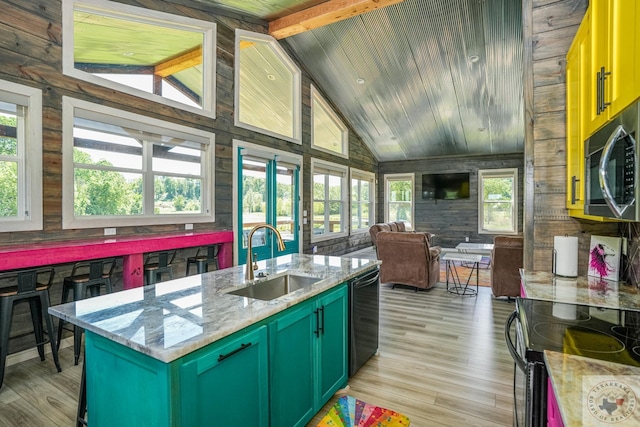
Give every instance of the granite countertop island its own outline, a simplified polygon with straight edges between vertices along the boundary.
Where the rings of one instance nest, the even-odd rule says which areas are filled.
[[[640,311],[640,288],[628,285],[624,282],[604,280],[597,277],[585,276],[574,278],[569,278],[558,276],[546,271],[535,271],[531,272],[521,269],[520,271],[523,294],[526,298],[573,304],[587,305],[605,308]]]
[[[577,356],[549,351],[545,351],[544,356],[547,369],[559,407],[563,422],[565,426],[640,426],[640,368]]]
[[[258,262],[259,268],[256,273],[266,273],[268,278],[283,273],[293,273],[320,278],[318,282],[270,301],[263,301],[225,293],[248,285],[244,278],[245,265],[237,266],[204,274],[191,276],[69,303],[49,308],[51,314],[94,333],[166,363],[173,361],[271,316],[370,270],[376,267],[381,261],[355,258],[294,254]]]

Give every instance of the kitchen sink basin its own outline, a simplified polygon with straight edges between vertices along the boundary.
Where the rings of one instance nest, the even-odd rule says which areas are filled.
[[[290,274],[286,274],[266,279],[265,280],[257,281],[250,285],[227,293],[230,294],[268,301],[282,296],[302,288],[313,284],[321,280],[320,278],[305,276]]]

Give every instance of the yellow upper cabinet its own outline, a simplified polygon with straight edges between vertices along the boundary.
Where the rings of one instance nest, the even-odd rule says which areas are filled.
[[[587,129],[589,135],[601,127],[611,118],[615,116],[638,97],[639,88],[636,82],[635,71],[637,37],[640,33],[636,31],[635,26],[637,8],[635,0],[597,0],[591,2],[589,9],[591,25],[591,64],[590,68],[591,92],[589,99],[583,102],[583,108],[587,109],[588,116]]]
[[[567,107],[566,118],[566,162],[567,166],[566,205],[570,216],[595,221],[610,221],[607,219],[584,214],[585,196],[585,167],[584,142],[590,135],[589,129],[591,117],[588,106],[591,102],[595,86],[595,76],[592,72],[592,34],[593,28],[591,24],[591,8],[586,13],[567,54],[566,77],[566,103]]]
[[[577,210],[574,214],[583,210],[584,206],[583,193],[581,184],[583,175],[581,169],[584,147],[581,128],[580,107],[583,94],[581,90],[581,48],[587,38],[589,28],[588,17],[586,15],[567,54],[566,77],[566,95],[567,99],[566,126],[567,185],[566,194],[566,206],[570,211]]]

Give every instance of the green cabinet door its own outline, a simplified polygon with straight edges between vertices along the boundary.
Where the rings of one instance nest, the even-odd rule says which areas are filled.
[[[347,285],[341,285],[336,289],[328,291],[313,299],[289,309],[269,324],[271,412],[271,426],[283,427],[304,426],[322,407],[338,389],[346,385],[348,376],[347,365]]]
[[[270,362],[270,372],[271,426],[286,427],[303,426],[314,416],[314,354],[316,335],[316,311],[312,302],[304,302],[289,309],[269,324]]]
[[[176,414],[170,397],[172,388],[171,381],[174,365],[164,363],[149,356],[86,330],[85,341],[85,355],[88,419],[91,427],[138,426],[170,427],[175,425]]]
[[[321,314],[320,318],[322,327],[318,345],[317,372],[317,382],[316,389],[318,393],[318,410],[331,398],[336,391],[345,386],[348,378],[347,358],[347,337],[348,301],[346,285],[321,297],[318,301],[318,308]]]
[[[237,333],[188,357],[189,360],[180,366],[180,394],[182,426],[268,426],[269,416],[267,326],[262,326],[244,333]]]

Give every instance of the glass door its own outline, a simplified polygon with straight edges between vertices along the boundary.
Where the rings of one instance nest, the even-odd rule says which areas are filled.
[[[297,253],[299,246],[298,236],[299,222],[298,214],[299,210],[299,166],[292,162],[288,162],[279,156],[251,149],[239,148],[238,155],[238,228],[241,236],[238,240],[238,264],[246,264],[247,250],[249,234],[254,227],[261,224],[269,224],[276,228],[280,233],[285,244],[285,251],[278,251],[276,239],[272,231],[266,228],[259,228],[252,234],[252,254],[258,261],[289,253]]]

